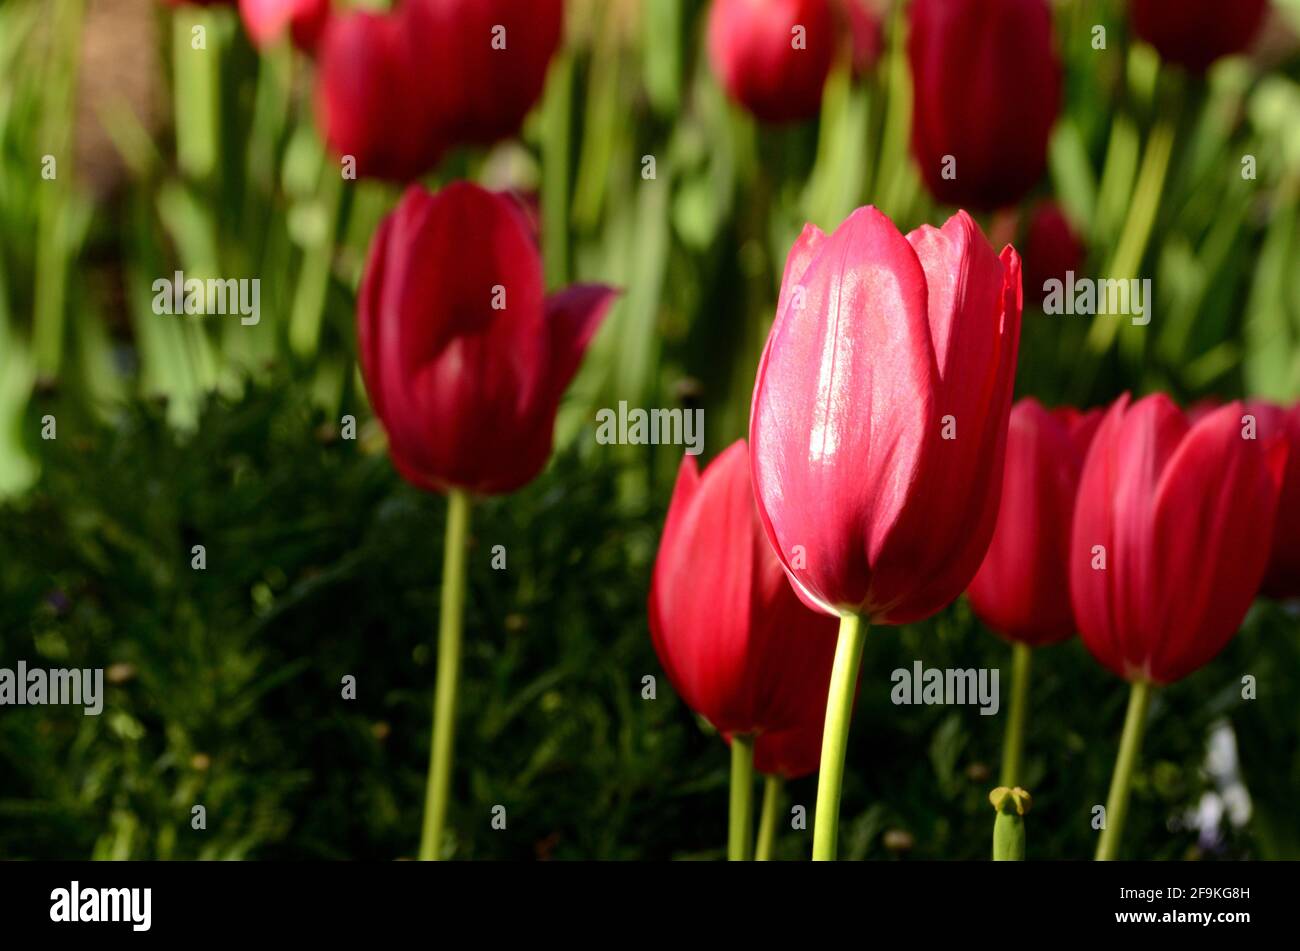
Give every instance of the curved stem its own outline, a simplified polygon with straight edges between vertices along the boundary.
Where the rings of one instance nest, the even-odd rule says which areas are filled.
[[[751,859],[752,810],[753,804],[753,737],[736,735],[731,738],[731,769],[728,850],[728,859],[732,861],[746,861]]]
[[[1021,781],[1021,765],[1027,704],[1029,677],[1032,655],[1032,649],[1023,643],[1016,643],[1013,648],[1012,691],[1004,740],[1003,758],[1000,785],[1015,788]]]
[[[434,861],[439,859],[448,804],[453,749],[455,710],[461,650],[463,612],[466,578],[466,548],[470,511],[470,497],[465,491],[452,489],[449,494],[445,541],[431,752],[426,793],[426,803],[419,856],[421,860]]]
[[[815,817],[813,861],[835,860],[837,854],[840,800],[844,764],[855,691],[867,627],[858,615],[845,615],[841,620],[828,697],[821,754]]]
[[[1133,770],[1139,756],[1145,719],[1151,695],[1151,685],[1146,682],[1133,682],[1131,689],[1118,755],[1106,805],[1105,822],[1097,847],[1096,860],[1105,861],[1117,858],[1125,819]]]
[[[764,783],[764,791],[755,856],[756,861],[770,861],[772,855],[777,819],[785,781],[779,775],[766,775]]]

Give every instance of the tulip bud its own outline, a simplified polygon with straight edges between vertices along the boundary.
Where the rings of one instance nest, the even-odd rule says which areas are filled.
[[[444,136],[459,143],[489,144],[517,133],[527,113],[541,96],[549,64],[562,39],[565,0],[407,0],[401,10],[413,34],[419,38],[420,50],[417,66],[422,91],[436,91],[441,102]]]
[[[550,455],[557,405],[614,296],[604,286],[580,285],[544,297],[541,260],[525,216],[515,200],[460,181],[433,195],[418,187],[408,189],[395,211],[383,220],[372,243],[358,299],[358,344],[361,364],[372,405],[388,433],[390,453],[399,472],[419,488],[436,491],[459,488],[478,494],[508,493],[536,477]]]
[[[768,537],[804,601],[832,614],[857,613],[874,622],[903,623],[929,616],[967,587],[986,551],[997,514],[1008,416],[1019,335],[1021,306],[1019,258],[1010,246],[997,256],[971,217],[960,211],[940,229],[924,226],[904,237],[883,214],[871,207],[856,210],[831,236],[807,225],[788,257],[774,323],[757,374],[750,424],[754,486]]]
[[[1025,856],[1025,832],[1023,818],[1031,806],[1031,796],[1020,787],[1009,788],[1004,786],[991,791],[989,798],[996,812],[993,839],[992,858],[996,861],[1023,861]]]
[[[1194,73],[1203,73],[1213,61],[1220,57],[1245,50],[1258,33],[1268,6],[1266,0],[1131,0],[1130,15],[1134,32],[1157,49],[1165,60],[1182,66]]]
[[[1074,633],[1075,625],[1069,601],[1069,571],[1070,537],[1076,492],[1086,450],[1103,415],[1099,409],[1083,415],[1071,409],[1050,413],[1029,397],[1016,404],[1011,411],[999,511],[993,536],[980,568],[967,591],[975,615],[997,633],[1011,641],[1037,646],[1065,639]]]
[[[831,66],[835,44],[830,0],[714,0],[708,20],[708,42],[711,67],[730,96],[764,122],[779,123],[811,119],[820,109],[822,89]]]
[[[650,628],[656,653],[682,700],[724,734],[761,735],[806,724],[822,715],[836,641],[835,620],[808,610],[797,598],[765,539],[753,499],[747,447],[742,439],[729,447],[701,474],[693,457],[687,455],[681,464],[654,568],[649,603]]]
[[[446,147],[441,127],[433,112],[436,102],[428,92],[417,90],[415,38],[401,17],[356,10],[329,19],[319,45],[315,100],[318,119],[326,143],[337,156],[354,158],[357,176],[407,181],[434,168]]]
[[[1227,404],[1190,425],[1182,412],[1162,393],[1131,404],[1126,394],[1110,408],[1097,431],[1083,467],[1073,521],[1070,562],[1072,602],[1081,637],[1094,656],[1117,675],[1137,683],[1167,684],[1185,677],[1211,660],[1235,634],[1263,579],[1286,459],[1284,442],[1243,438],[1243,403]]]
[[[251,40],[257,47],[265,47],[279,39],[287,29],[295,46],[307,53],[314,52],[324,31],[330,12],[330,0],[239,0],[239,13]]]
[[[914,85],[912,151],[929,191],[939,202],[988,210],[1015,203],[1039,180],[1046,166],[1048,138],[1060,108],[1062,69],[1054,48],[1050,13],[1044,0],[913,0],[910,9],[909,55]]]

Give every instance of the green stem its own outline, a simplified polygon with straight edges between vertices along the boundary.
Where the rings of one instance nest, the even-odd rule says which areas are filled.
[[[1145,720],[1151,696],[1151,684],[1139,681],[1132,684],[1118,755],[1106,805],[1105,822],[1097,847],[1096,860],[1105,861],[1117,858],[1125,819],[1133,771],[1139,755]]]
[[[777,819],[785,781],[779,775],[766,775],[764,783],[764,791],[755,856],[756,861],[770,861],[772,855]]]
[[[750,851],[752,827],[753,785],[753,737],[736,735],[731,738],[731,768],[728,849],[728,859],[732,861],[746,861],[751,859]]]
[[[455,709],[461,650],[463,611],[466,582],[466,545],[470,514],[470,499],[468,493],[454,489],[448,494],[448,511],[445,538],[436,681],[434,701],[431,753],[426,794],[426,804],[419,856],[421,860],[434,861],[439,859],[448,803],[453,749]]]
[[[1012,691],[1005,734],[1000,786],[1016,787],[1022,781],[1021,766],[1029,680],[1032,652],[1030,647],[1022,643],[1016,643],[1013,648]]]
[[[999,812],[995,820],[992,857],[994,861],[1023,861],[1025,853],[1025,834],[1023,818],[1016,814]]]
[[[842,616],[828,696],[822,746],[816,805],[813,852],[813,861],[834,861],[837,853],[840,798],[850,722],[867,626],[857,614]]]

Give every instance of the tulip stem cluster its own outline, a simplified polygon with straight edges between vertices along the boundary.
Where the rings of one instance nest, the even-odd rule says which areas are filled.
[[[1146,716],[1152,692],[1151,683],[1136,680],[1132,685],[1118,755],[1106,805],[1105,824],[1100,837],[1095,857],[1099,862],[1117,859],[1126,814],[1133,771],[1139,755]]]
[[[837,855],[840,798],[849,731],[855,692],[868,625],[856,613],[842,616],[829,688],[823,736],[815,815],[813,861],[833,861]]]
[[[728,844],[728,859],[732,861],[747,861],[751,859],[753,815],[754,740],[752,736],[735,735],[731,741],[731,779]]]
[[[781,776],[772,774],[765,777],[763,798],[754,859],[758,861],[769,861],[772,856],[777,820],[783,794],[784,782]]]
[[[1027,709],[1032,649],[1026,644],[1018,642],[1013,647],[1013,661],[1010,705],[1004,740],[1003,758],[1000,782],[1001,786],[1014,787],[1022,780],[1021,765]]]
[[[422,861],[437,861],[440,857],[448,803],[453,751],[455,711],[461,653],[463,611],[466,585],[466,546],[470,517],[470,497],[465,491],[452,489],[448,495],[448,510],[445,536],[436,681],[435,687],[431,751],[426,794],[426,804],[419,857]]]

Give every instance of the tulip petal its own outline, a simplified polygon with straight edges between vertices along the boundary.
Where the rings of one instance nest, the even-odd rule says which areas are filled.
[[[919,580],[903,600],[889,606],[887,620],[896,624],[922,619],[956,597],[969,583],[981,563],[996,522],[1007,427],[1018,351],[1021,305],[1019,259],[1011,247],[998,257],[971,218],[961,211],[938,229],[926,226],[907,235],[927,275],[928,317],[939,376],[935,424],[925,438],[924,486],[914,494],[918,503],[901,522],[896,538],[902,552],[881,560],[899,572],[908,571]],[[901,577],[891,585],[904,590]]]
[[[1206,416],[1182,440],[1165,467],[1154,496],[1153,552],[1159,569],[1146,596],[1156,605],[1149,621],[1150,641],[1145,647],[1146,676],[1160,684],[1178,680],[1212,660],[1237,631],[1259,587],[1269,557],[1269,537],[1276,510],[1279,482],[1269,455],[1271,447],[1257,439],[1242,438],[1243,404],[1233,402]]]
[[[884,214],[871,207],[856,210],[832,235],[821,241],[805,232],[806,244],[816,253],[777,315],[758,371],[751,420],[754,482],[766,531],[786,568],[807,599],[827,610],[871,610],[871,566],[907,503],[933,413],[931,399],[936,377],[927,319],[925,277],[915,253]],[[795,512],[786,500],[819,500],[816,509]],[[806,556],[799,562],[788,555],[797,548]]]
[[[550,345],[551,361],[550,371],[553,391],[557,399],[572,379],[590,342],[606,316],[618,293],[608,286],[591,284],[587,285],[575,285],[547,297],[545,301],[546,321]]]
[[[1058,414],[1049,413],[1030,397],[1017,404],[1011,412],[1006,451],[1006,461],[996,527],[984,559],[967,592],[974,611],[994,631],[1011,640],[1035,646],[1067,638],[1076,630],[1070,605],[1068,562],[1073,510],[1082,457],[1072,442],[1069,430]]]

